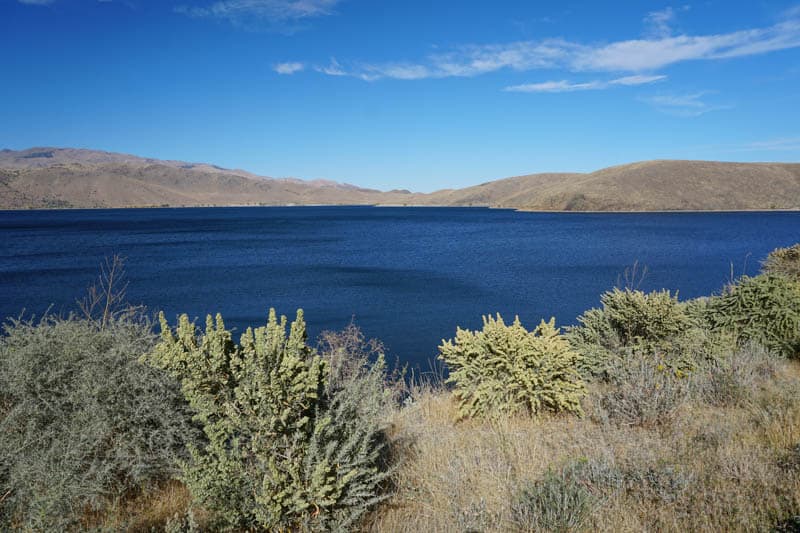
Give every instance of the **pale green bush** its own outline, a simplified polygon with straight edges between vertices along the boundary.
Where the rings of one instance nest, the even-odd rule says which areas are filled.
[[[668,339],[681,333],[689,327],[689,320],[676,297],[666,290],[647,293],[637,290],[616,288],[600,296],[606,321],[617,334],[623,345],[634,345],[644,343],[654,343]]]
[[[213,513],[219,528],[333,530],[349,530],[380,497],[380,486],[386,476],[381,455],[383,448],[381,413],[385,372],[381,358],[374,366],[347,364],[333,385],[329,379],[330,364],[307,346],[305,326],[301,310],[286,336],[287,320],[271,310],[266,326],[245,331],[239,344],[234,343],[219,314],[215,321],[208,317],[205,333],[198,337],[194,326],[184,314],[174,334],[161,315],[162,340],[145,360],[174,374],[182,383],[183,391],[203,427],[208,443],[191,449],[191,460],[184,464],[183,477],[197,503]]]
[[[567,329],[566,335],[573,347],[582,355],[581,372],[587,378],[599,377],[607,380],[612,367],[618,365],[618,359],[628,358],[634,353],[651,353],[663,363],[678,371],[686,372],[694,367],[694,361],[683,348],[690,347],[694,353],[701,349],[710,352],[716,351],[711,344],[700,345],[703,335],[685,306],[666,290],[647,293],[637,290],[616,288],[601,295],[602,308],[590,309],[578,318],[579,325]]]
[[[561,468],[548,470],[542,479],[527,483],[518,493],[510,508],[511,523],[516,531],[527,532],[573,532],[587,529],[589,516],[601,500],[589,490],[588,475],[588,461],[573,461]]]
[[[135,316],[117,313],[102,323],[87,319],[46,317],[37,323],[14,321],[6,325],[0,344],[0,523],[2,530],[15,528],[54,531],[77,528],[85,511],[101,509],[145,485],[168,479],[178,473],[178,459],[184,456],[186,445],[197,436],[178,384],[163,372],[139,363],[138,358],[152,348],[155,340],[148,323]]]
[[[611,325],[602,309],[593,308],[585,312],[577,319],[580,325],[567,327],[565,336],[575,351],[581,354],[579,361],[579,370],[584,377],[588,379],[595,377],[607,378],[610,367],[624,347],[618,331]]]
[[[774,353],[788,357],[797,357],[800,353],[800,285],[782,276],[764,274],[754,277],[742,277],[721,295],[710,300],[707,310],[707,319],[712,328],[719,331],[728,331],[734,334],[739,343],[754,341],[764,346]]]
[[[485,316],[483,330],[475,332],[458,328],[455,339],[444,342],[439,348],[439,357],[451,369],[447,383],[455,385],[454,393],[460,403],[459,416],[467,417],[520,412],[537,413],[544,410],[582,413],[580,401],[587,391],[578,371],[579,356],[555,327],[555,320],[541,323],[533,332],[528,332],[516,318],[512,325],[506,325],[498,313],[497,319]]]
[[[781,276],[796,282],[800,282],[800,242],[790,247],[784,248],[777,248],[770,253],[762,264],[762,271],[767,274]]]

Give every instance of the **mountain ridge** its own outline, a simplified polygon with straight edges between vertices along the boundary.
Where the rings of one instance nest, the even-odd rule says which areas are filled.
[[[650,160],[618,165],[587,173],[537,173],[504,178],[458,189],[445,189],[428,193],[417,193],[404,189],[384,191],[321,179],[275,178],[210,164],[148,158],[111,152],[70,148],[36,147],[24,150],[0,149],[0,209],[178,206],[283,205],[391,205],[473,206],[545,211],[642,211],[800,209],[800,163],[749,163],[683,160]]]

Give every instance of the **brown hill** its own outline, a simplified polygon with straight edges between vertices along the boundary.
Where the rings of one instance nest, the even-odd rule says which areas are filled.
[[[0,208],[10,209],[32,207],[106,207],[232,205],[347,204],[373,204],[382,199],[402,201],[403,193],[387,193],[324,180],[306,181],[291,178],[283,179],[264,178],[239,170],[230,170],[210,165],[148,159],[125,155],[85,150],[36,148],[22,151],[0,150]]]
[[[727,210],[772,209],[800,209],[800,164],[764,163],[729,163],[721,162],[660,160],[635,163],[612,167],[586,174],[537,174],[504,179],[458,190],[439,191],[427,196],[426,203],[453,205],[482,205],[533,210],[576,211]]]
[[[385,192],[324,180],[305,181],[293,178],[275,179],[206,164],[156,160],[127,155],[87,150],[43,148],[19,151],[0,150],[0,208],[12,209],[32,207],[100,207],[234,205],[283,205],[326,204],[482,206],[554,211],[744,210],[751,209],[800,209],[800,163],[735,163],[692,161],[650,161],[612,167],[586,174],[568,173],[535,174],[498,180],[471,187],[424,194],[400,190]]]

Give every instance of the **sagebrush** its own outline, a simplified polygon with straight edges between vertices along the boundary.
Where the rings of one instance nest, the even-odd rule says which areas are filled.
[[[510,509],[511,523],[516,531],[533,533],[543,531],[562,533],[583,530],[594,506],[599,503],[597,496],[590,491],[590,486],[583,473],[586,461],[574,461],[558,469],[548,469],[542,479],[525,483],[518,493]]]
[[[178,472],[178,460],[184,456],[186,447],[197,435],[177,383],[160,370],[141,364],[137,359],[152,348],[154,339],[149,324],[140,317],[117,315],[101,324],[93,320],[47,316],[38,322],[13,321],[6,325],[0,343],[0,529],[18,528],[49,531],[78,528],[84,512],[106,508],[113,502],[144,486],[168,479]]]

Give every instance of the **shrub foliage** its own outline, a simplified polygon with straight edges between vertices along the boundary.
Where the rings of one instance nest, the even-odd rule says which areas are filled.
[[[683,372],[693,366],[691,361],[684,360],[684,345],[693,345],[697,350],[710,347],[701,345],[703,335],[688,311],[687,306],[679,302],[676,296],[665,290],[647,293],[638,290],[616,288],[601,295],[602,308],[590,309],[578,318],[578,326],[568,328],[567,337],[575,349],[583,356],[581,368],[582,374],[588,377],[598,376],[606,379],[621,360],[635,354],[649,353],[673,369]]]
[[[768,255],[762,266],[762,271],[767,274],[781,276],[785,277],[796,282],[800,282],[800,242],[790,247],[784,248],[777,248]]]
[[[688,318],[679,304],[676,296],[666,290],[647,293],[637,290],[615,288],[601,296],[603,312],[608,324],[616,333],[623,345],[631,345],[646,342],[652,343],[665,340],[681,333],[688,327]]]
[[[37,323],[14,321],[5,326],[5,334],[0,340],[0,530],[15,528],[54,531],[78,527],[83,511],[100,509],[138,487],[168,478],[177,473],[177,461],[194,435],[189,414],[176,383],[160,370],[140,364],[137,359],[152,347],[154,339],[148,324],[128,315],[117,315],[101,324],[88,319],[46,317]]]
[[[191,449],[191,460],[184,464],[184,478],[194,498],[220,521],[219,527],[233,528],[345,530],[351,527],[378,498],[378,488],[385,476],[380,467],[382,445],[379,415],[383,368],[381,362],[369,370],[360,369],[339,378],[335,387],[329,386],[329,363],[307,346],[305,324],[300,310],[286,335],[287,320],[271,310],[266,326],[247,330],[236,345],[220,316],[207,319],[205,334],[197,337],[195,326],[183,315],[174,334],[161,315],[162,340],[146,360],[171,372],[180,379],[185,397],[195,409],[208,443]]]
[[[800,285],[782,276],[766,274],[753,277],[743,276],[722,295],[711,299],[708,305],[707,312],[708,321],[713,329],[731,331],[740,343],[752,341],[762,344],[771,351],[784,356],[793,357],[800,355]]]
[[[518,493],[511,505],[511,522],[515,530],[523,532],[571,532],[583,530],[593,509],[598,503],[598,499],[589,489],[590,485],[585,478],[585,471],[591,467],[584,461],[573,461],[558,469],[549,469],[542,479],[526,483]]]
[[[541,323],[533,332],[527,332],[517,317],[512,325],[506,325],[499,313],[496,319],[490,316],[484,317],[483,330],[474,332],[458,328],[455,339],[443,342],[439,349],[439,358],[448,365],[451,372],[447,382],[455,385],[455,394],[460,403],[459,415],[463,417],[484,416],[499,413],[529,412],[534,413],[544,410],[581,413],[580,401],[587,391],[577,369],[579,356],[555,326],[555,320]]]

